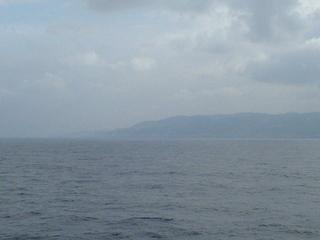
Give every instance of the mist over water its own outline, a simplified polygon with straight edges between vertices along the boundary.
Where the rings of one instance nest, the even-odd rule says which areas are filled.
[[[169,141],[127,142],[60,140],[0,140],[0,239],[129,239],[199,239],[203,240],[220,239],[289,239],[320,239],[320,209],[320,140],[271,141]]]

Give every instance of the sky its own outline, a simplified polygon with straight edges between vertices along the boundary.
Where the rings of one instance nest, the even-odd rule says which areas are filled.
[[[141,121],[160,119],[178,115],[215,114],[245,112],[281,113],[288,112],[320,112],[320,1],[314,0],[126,0],[0,0],[0,137],[36,137],[57,136],[77,132],[127,127]]]

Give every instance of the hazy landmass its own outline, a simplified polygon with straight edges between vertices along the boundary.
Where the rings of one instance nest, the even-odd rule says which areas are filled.
[[[149,121],[140,123],[128,128],[109,131],[104,131],[91,133],[89,137],[95,137],[111,139],[163,139],[214,138],[274,138],[320,138],[320,113],[298,113],[276,114],[246,113],[238,113],[240,114],[220,115],[215,115],[179,116],[156,121]]]

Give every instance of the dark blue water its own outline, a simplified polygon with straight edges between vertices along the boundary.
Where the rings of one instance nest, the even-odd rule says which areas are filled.
[[[320,141],[200,141],[134,142],[27,140],[0,140],[0,239],[132,239],[170,239],[174,240],[201,239],[263,239],[267,240],[320,239]]]

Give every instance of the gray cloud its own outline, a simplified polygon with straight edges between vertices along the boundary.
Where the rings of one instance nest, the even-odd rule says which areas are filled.
[[[0,136],[38,136],[93,129],[108,129],[127,126],[140,121],[179,115],[226,113],[246,111],[273,112],[298,111],[319,111],[320,94],[314,86],[319,84],[320,45],[316,7],[311,1],[307,7],[301,5],[301,1],[289,0],[260,0],[170,0],[84,0],[85,6],[77,1],[63,1],[63,7],[55,9],[41,18],[29,12],[23,21],[11,17],[10,4],[6,5],[5,17],[0,26],[0,112]],[[45,11],[55,7],[51,1],[42,1],[41,5],[37,5],[39,1],[29,1]],[[21,11],[31,11],[24,5],[13,5]],[[18,1],[4,1],[8,3]]]
[[[288,52],[277,54],[271,56],[267,59],[259,62],[250,66],[249,72],[253,75],[251,75],[255,80],[275,83],[298,84],[311,84],[315,83],[320,84],[320,48],[312,48],[308,47],[310,48],[295,49]]]
[[[88,5],[97,10],[101,10],[105,11],[110,10],[118,10],[135,7],[139,7],[147,5],[151,5],[153,4],[152,2],[154,1],[140,0],[131,1],[129,0],[118,1],[116,0],[89,0],[87,1]]]
[[[227,0],[223,1],[211,0],[178,0],[172,1],[168,0],[156,0],[152,1],[144,0],[87,0],[88,5],[97,10],[103,11],[118,10],[146,7],[154,11],[164,9],[168,9],[180,12],[199,12],[208,11],[212,8],[216,8],[222,5],[229,7],[233,14],[241,14],[249,27],[252,39],[266,41],[272,39],[278,40],[288,34],[288,32],[294,32],[303,27],[300,23],[298,14],[294,10],[299,4],[298,0],[285,0],[281,1],[275,0],[263,0],[259,1],[253,0],[245,0],[241,1],[237,0]]]
[[[271,39],[269,38],[278,40],[285,36],[289,33],[297,31],[301,26],[298,14],[294,11],[298,4],[298,0],[285,0],[281,1],[273,0],[264,0],[260,1],[250,0],[243,1],[231,0],[230,3],[234,8],[238,8],[246,14],[247,22],[249,28],[251,33],[254,40],[260,40],[265,41]]]
[[[211,0],[199,0],[195,1],[191,0],[177,0],[173,1],[167,0],[123,0],[86,0],[87,4],[93,8],[97,10],[104,11],[117,10],[121,10],[131,8],[148,7],[152,7],[157,9],[162,8],[175,10],[180,11],[196,11],[203,10],[212,4],[214,2]]]

